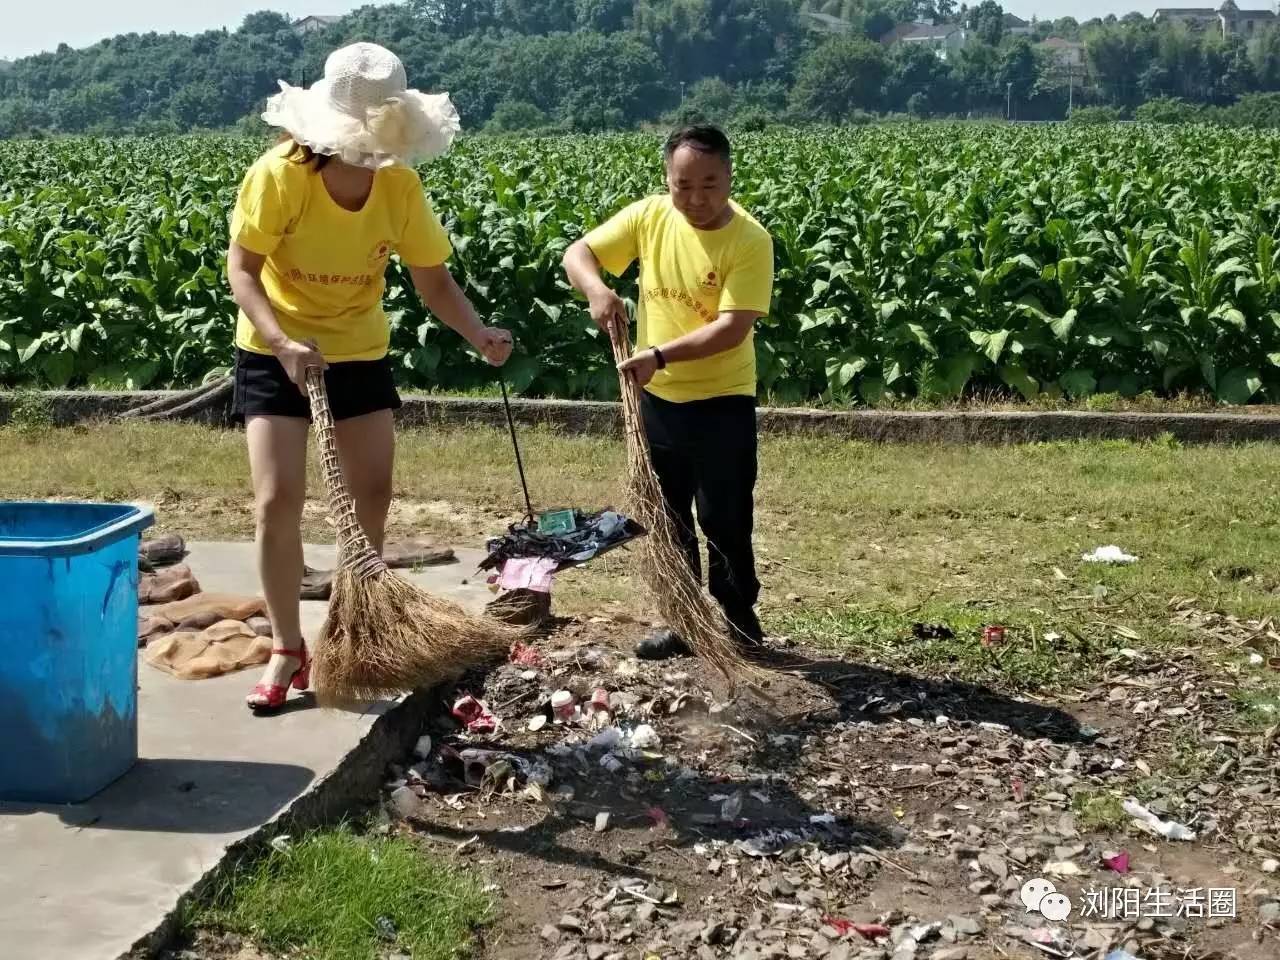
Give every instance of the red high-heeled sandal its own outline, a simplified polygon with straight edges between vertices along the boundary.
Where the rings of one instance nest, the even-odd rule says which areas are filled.
[[[300,664],[284,685],[259,683],[254,687],[246,701],[249,708],[255,712],[275,712],[284,706],[290,685],[301,692],[309,687],[310,663],[305,643],[297,650],[275,649],[271,651],[272,655],[281,655],[298,659]]]

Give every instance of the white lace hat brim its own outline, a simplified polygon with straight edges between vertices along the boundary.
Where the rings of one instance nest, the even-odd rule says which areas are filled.
[[[265,122],[288,132],[295,141],[321,154],[337,156],[345,162],[374,169],[395,165],[412,165],[418,161],[447,153],[461,128],[458,114],[448,94],[426,94],[411,89],[366,112],[363,118],[355,117],[337,107],[331,100],[326,81],[320,80],[308,88],[294,87],[280,80],[281,92],[268,99],[262,118]]]

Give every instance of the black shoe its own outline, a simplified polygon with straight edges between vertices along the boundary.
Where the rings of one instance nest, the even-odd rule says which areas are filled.
[[[635,650],[636,655],[639,659],[658,661],[680,656],[692,656],[692,651],[686,642],[669,628],[662,628],[654,631],[638,644]]]

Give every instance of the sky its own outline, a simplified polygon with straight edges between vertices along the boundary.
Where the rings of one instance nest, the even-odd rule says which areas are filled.
[[[236,0],[66,0],[0,0],[0,58],[9,59],[54,49],[61,41],[78,48],[119,33],[156,31],[190,33],[213,28],[238,26],[247,13],[270,8],[297,18],[310,14],[344,14],[370,0]],[[1149,15],[1158,6],[1217,5],[1217,0],[1004,0],[1002,7],[1024,18],[1054,19],[1070,15],[1081,21],[1115,12],[1119,16],[1135,10]],[[1274,9],[1272,0],[1238,0],[1240,7]]]
[[[110,36],[123,33],[168,32],[193,33],[215,28],[239,26],[246,14],[259,10],[270,9],[298,18],[311,14],[341,15],[375,0],[204,0],[0,0],[0,59],[11,59],[54,49],[63,41],[74,47],[84,47]]]

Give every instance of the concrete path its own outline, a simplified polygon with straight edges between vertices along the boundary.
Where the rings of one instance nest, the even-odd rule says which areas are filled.
[[[229,846],[274,819],[357,752],[376,750],[378,738],[369,736],[378,718],[396,708],[392,701],[349,712],[319,710],[305,697],[294,697],[283,715],[256,719],[242,701],[256,679],[259,668],[222,678],[191,682],[178,680],[139,661],[139,763],[123,778],[84,804],[51,808],[0,804],[0,956],[38,960],[115,960],[156,929],[173,910],[181,896],[219,863]],[[250,545],[193,542],[188,560],[204,590],[257,595],[258,587]],[[480,552],[459,551],[460,562],[406,575],[438,595],[448,595],[476,611],[490,598],[482,580],[474,576]],[[324,603],[304,603],[304,629],[312,636],[323,621]],[[307,562],[318,569],[332,566],[333,548],[307,547]],[[387,758],[363,758],[381,764]]]

